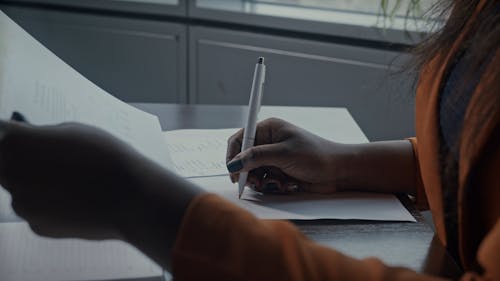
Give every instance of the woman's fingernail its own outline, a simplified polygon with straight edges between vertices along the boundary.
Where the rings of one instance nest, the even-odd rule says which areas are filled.
[[[243,168],[243,164],[241,159],[237,159],[239,160],[234,160],[227,163],[227,168],[230,173],[234,173],[239,171]]]
[[[27,121],[23,114],[20,113],[16,111],[14,111],[11,116],[11,120],[19,122],[27,122]]]
[[[262,192],[267,193],[276,193],[280,192],[279,185],[276,183],[272,182],[264,185],[262,189]]]

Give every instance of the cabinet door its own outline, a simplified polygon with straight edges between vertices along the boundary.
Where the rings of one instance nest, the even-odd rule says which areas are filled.
[[[385,50],[380,50],[356,46],[312,41],[243,32],[201,27],[190,27],[190,45],[189,98],[191,103],[214,104],[247,104],[251,86],[254,67],[258,57],[262,56],[266,58],[267,72],[263,103],[269,105],[322,106],[347,107],[370,140],[397,139],[414,135],[413,117],[414,113],[413,104],[412,79],[409,75],[397,74],[403,60],[408,59],[407,55]]]
[[[187,98],[186,85],[186,27],[179,24],[148,20],[96,15],[91,14],[41,10],[31,8],[2,6],[2,10],[43,44],[84,76],[105,90],[117,97],[127,102],[185,102]]]

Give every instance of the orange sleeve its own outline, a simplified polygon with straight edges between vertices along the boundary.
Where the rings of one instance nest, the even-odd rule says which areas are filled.
[[[213,194],[205,194],[197,197],[190,205],[184,219],[173,251],[172,268],[175,279],[184,281],[195,280],[277,280],[306,280],[310,281],[321,280],[368,281],[397,280],[411,280],[420,281],[445,280],[441,278],[420,274],[406,268],[386,266],[376,258],[360,260],[346,256],[334,250],[319,245],[308,239],[291,224],[284,221],[270,221],[260,220],[244,210]],[[494,228],[482,242],[478,252],[478,260],[484,270],[481,274],[469,272],[462,276],[461,281],[483,281],[500,280],[500,271],[498,265],[500,258],[500,219]]]
[[[499,264],[500,258],[500,217],[492,230],[488,234],[482,242],[478,250],[477,258],[479,263],[482,267],[484,271],[483,275],[485,280],[500,280],[500,268]],[[470,274],[471,276],[475,276],[474,274]]]
[[[415,199],[415,203],[418,209],[421,210],[428,210],[429,206],[428,202],[420,171],[420,165],[418,153],[418,143],[417,138],[409,138],[410,143],[412,144],[414,155],[416,171],[416,177],[415,182],[416,188]]]
[[[388,267],[375,258],[360,260],[349,257],[334,250],[319,245],[307,238],[290,223],[283,221],[271,221],[259,220],[249,213],[213,194],[205,194],[198,197],[192,202],[186,214],[173,251],[172,272],[176,280],[269,280],[344,280],[348,281],[393,280],[442,280],[438,278],[419,274],[406,268]]]

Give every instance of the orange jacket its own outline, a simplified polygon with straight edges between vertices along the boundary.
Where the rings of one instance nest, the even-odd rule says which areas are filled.
[[[439,278],[423,275],[407,269],[387,266],[375,258],[360,260],[346,256],[334,250],[319,245],[307,238],[288,222],[259,220],[247,212],[215,195],[207,194],[198,197],[190,204],[177,239],[173,254],[173,274],[177,280],[349,280],[439,280]],[[500,64],[498,50],[476,89],[467,109],[461,140],[459,165],[458,236],[461,262],[466,272],[461,280],[500,280],[500,141],[499,112],[490,112],[486,117],[482,114],[491,104],[484,100],[485,93],[496,94],[500,91],[489,74],[498,72]],[[439,149],[438,96],[444,75],[464,36],[463,34],[449,52],[434,59],[421,72],[416,104],[417,136],[412,141],[421,177],[418,181],[419,189],[417,200],[429,204],[433,214],[438,236],[445,245],[447,241],[442,202],[443,198],[440,175]],[[487,2],[482,0],[478,10]]]

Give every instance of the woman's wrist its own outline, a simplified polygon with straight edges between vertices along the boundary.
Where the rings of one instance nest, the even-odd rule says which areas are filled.
[[[413,152],[410,142],[404,141],[386,141],[361,144],[337,144],[333,150],[331,158],[335,179],[337,191],[345,191],[354,190],[376,192],[388,192],[392,193],[401,192],[412,193],[415,183],[414,181],[416,170],[414,166]]]
[[[331,174],[333,178],[332,181],[335,187],[335,191],[348,191],[353,189],[356,185],[355,180],[357,172],[356,163],[357,159],[359,158],[358,154],[361,153],[358,145],[335,143],[333,143],[333,147],[334,148],[330,149],[328,170],[327,174]]]
[[[173,248],[185,214],[190,204],[194,198],[204,191],[191,183],[179,177],[173,173],[148,160],[140,164],[136,162],[128,169],[131,176],[130,187],[134,192],[127,196],[118,209],[117,218],[117,227],[122,239],[132,244],[165,268],[170,267],[170,254]]]

